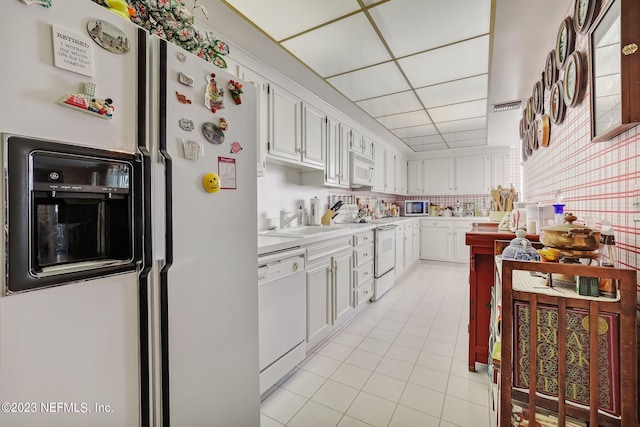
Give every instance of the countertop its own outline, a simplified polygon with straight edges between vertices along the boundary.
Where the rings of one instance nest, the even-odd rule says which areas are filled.
[[[296,236],[278,236],[270,234],[266,231],[258,232],[258,255],[300,247],[323,240],[342,236],[372,229],[381,224],[391,224],[412,221],[422,219],[439,220],[468,221],[487,222],[489,217],[445,217],[423,216],[411,216],[409,217],[391,217],[375,219],[367,223],[340,223],[329,226],[308,226],[302,228],[317,227],[322,227],[323,231],[311,234],[304,237]],[[295,233],[295,228],[285,230]]]

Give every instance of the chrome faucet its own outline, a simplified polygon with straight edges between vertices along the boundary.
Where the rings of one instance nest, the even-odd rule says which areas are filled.
[[[304,211],[304,209],[299,209],[296,213],[288,217],[286,216],[292,212],[285,212],[284,210],[280,211],[280,215],[279,228],[284,228],[289,225],[292,221],[298,218],[300,218]]]

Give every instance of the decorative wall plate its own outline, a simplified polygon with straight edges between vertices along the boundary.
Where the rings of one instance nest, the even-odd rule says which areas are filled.
[[[583,75],[582,70],[582,59],[579,51],[575,51],[567,58],[564,76],[563,95],[566,106],[575,107],[580,99]]]
[[[129,51],[130,47],[130,43],[124,32],[114,25],[106,21],[100,20],[89,20],[87,24],[87,31],[90,36],[98,45],[112,53],[124,53]]]
[[[556,42],[555,51],[556,52],[555,57],[556,66],[558,70],[562,69],[568,57],[574,51],[575,37],[575,31],[573,27],[573,21],[571,17],[566,17],[563,21],[558,31]]]
[[[595,0],[576,0],[574,8],[574,15],[573,19],[574,27],[575,32],[581,34],[585,34],[589,29],[594,17],[594,12],[597,1]]]
[[[522,160],[524,161],[528,160],[528,139],[526,135],[525,136],[522,140],[521,138],[521,152]]]
[[[535,111],[533,103],[533,97],[530,97],[527,102],[526,113],[527,121],[528,126],[529,124],[530,126],[533,121],[535,116]]]
[[[538,138],[540,146],[546,147],[549,145],[550,129],[550,120],[548,114],[544,114],[538,119],[537,126]]]
[[[526,146],[526,151],[527,157],[530,157],[533,153],[533,139],[532,141],[533,135],[533,126],[531,126],[528,131],[527,133]]]
[[[532,151],[538,149],[539,147],[538,130],[538,121],[534,120],[531,125],[530,132],[530,143]]]
[[[520,139],[523,139],[525,137],[526,133],[526,127],[524,122],[524,118],[521,118],[519,122],[519,133]]]
[[[539,79],[534,85],[532,94],[533,104],[533,109],[535,114],[541,113],[543,109],[544,89],[542,83]]]
[[[553,124],[558,124],[562,122],[564,118],[565,108],[563,96],[563,82],[559,80],[553,86],[550,92],[549,106],[550,118]]]
[[[558,74],[555,61],[555,49],[552,49],[547,56],[546,60],[544,76],[545,88],[550,91],[552,87],[555,82],[556,82]]]

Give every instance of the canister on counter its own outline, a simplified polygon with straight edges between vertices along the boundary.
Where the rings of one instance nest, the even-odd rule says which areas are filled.
[[[601,277],[599,284],[599,295],[604,297],[615,298],[617,295],[617,280],[607,277]],[[607,263],[601,265],[604,267],[608,267],[613,268],[613,264]]]

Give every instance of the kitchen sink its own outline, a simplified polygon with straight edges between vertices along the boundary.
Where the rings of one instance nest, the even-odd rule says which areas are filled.
[[[340,227],[330,226],[322,227],[324,226],[304,226],[306,227],[301,227],[271,230],[260,233],[261,235],[268,236],[287,237],[298,238],[302,238],[311,236],[323,233],[328,233],[335,232],[341,229]]]

